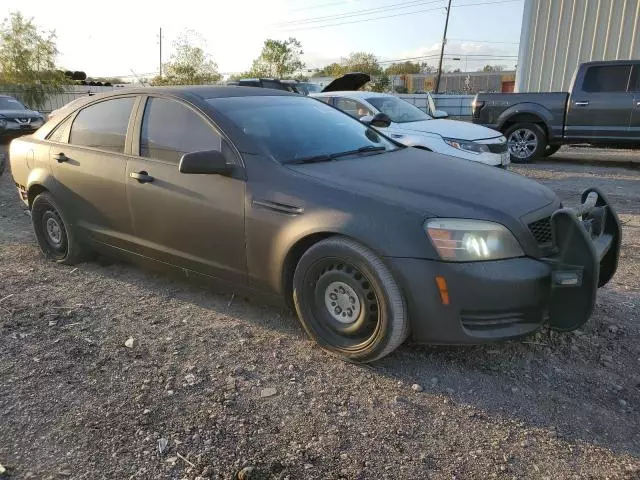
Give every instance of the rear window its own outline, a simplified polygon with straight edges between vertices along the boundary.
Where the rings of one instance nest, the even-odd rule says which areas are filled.
[[[606,92],[610,93],[619,92],[626,92],[631,71],[631,65],[612,65],[608,66],[597,66],[589,67],[584,80],[583,87],[583,91],[596,93],[599,92]]]

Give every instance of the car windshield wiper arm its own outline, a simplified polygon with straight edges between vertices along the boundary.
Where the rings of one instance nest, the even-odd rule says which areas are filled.
[[[330,154],[323,154],[306,157],[299,158],[291,160],[286,162],[288,164],[298,164],[315,163],[331,161],[336,158],[349,155],[370,152],[383,151],[387,148],[383,146],[376,146],[370,145],[368,146],[364,146],[354,150],[352,150]]]

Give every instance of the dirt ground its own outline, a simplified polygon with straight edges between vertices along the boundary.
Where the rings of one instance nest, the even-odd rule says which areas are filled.
[[[435,347],[406,345],[390,356],[369,366],[353,366],[326,355],[305,337],[293,314],[213,292],[200,286],[124,264],[101,261],[68,268],[46,262],[37,249],[28,216],[24,214],[8,172],[0,178],[0,462],[6,471],[0,478],[145,479],[233,479],[277,479],[507,479],[640,478],[640,170],[546,163],[512,169],[550,186],[567,202],[575,201],[582,189],[595,184],[610,196],[624,223],[624,244],[618,274],[599,294],[594,317],[581,329],[568,335],[544,331],[520,341],[474,347]]]

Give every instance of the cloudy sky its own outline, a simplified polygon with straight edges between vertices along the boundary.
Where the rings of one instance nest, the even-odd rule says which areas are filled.
[[[304,60],[309,68],[320,67],[356,51],[373,52],[383,61],[426,56],[426,61],[435,65],[445,20],[445,0],[273,0],[269,1],[189,0],[172,1],[118,0],[79,2],[62,7],[60,3],[47,0],[1,0],[0,12],[4,18],[13,10],[31,17],[44,29],[54,29],[57,33],[60,65],[66,69],[86,71],[89,76],[132,76],[132,71],[141,76],[151,76],[158,72],[159,54],[159,27],[163,29],[163,57],[165,61],[170,57],[172,41],[187,29],[199,31],[203,45],[224,74],[248,70],[254,57],[258,57],[265,38],[285,39],[292,35],[302,42],[305,53]],[[452,68],[475,70],[485,64],[501,64],[510,69],[515,67],[524,0],[453,0],[449,28],[445,64]]]

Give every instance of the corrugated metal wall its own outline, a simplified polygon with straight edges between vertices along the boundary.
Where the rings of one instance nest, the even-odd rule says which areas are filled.
[[[543,92],[568,90],[577,66],[583,62],[594,60],[640,59],[640,0],[525,0],[516,83],[516,90],[522,92],[542,91]]]

